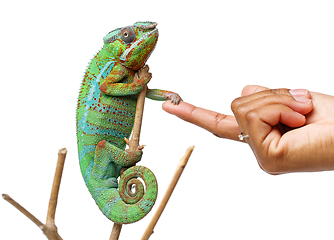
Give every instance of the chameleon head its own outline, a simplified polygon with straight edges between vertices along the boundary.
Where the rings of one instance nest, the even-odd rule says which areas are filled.
[[[132,26],[116,29],[108,33],[104,38],[104,47],[123,65],[134,70],[137,70],[144,66],[147,60],[151,54],[155,47],[158,39],[158,34],[157,23],[151,22],[137,22]]]

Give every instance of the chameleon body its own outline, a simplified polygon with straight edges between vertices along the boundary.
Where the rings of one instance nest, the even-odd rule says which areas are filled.
[[[157,24],[152,22],[138,22],[131,26],[116,29],[108,33],[104,38],[103,48],[97,53],[88,66],[83,79],[78,98],[76,119],[77,123],[77,134],[78,152],[81,172],[89,191],[100,209],[106,217],[115,222],[124,224],[138,221],[148,213],[154,205],[157,195],[157,182],[155,176],[148,168],[134,165],[141,160],[142,152],[141,147],[134,151],[125,150],[126,144],[125,139],[129,138],[133,127],[138,94],[151,79],[151,74],[147,72],[141,76],[135,73],[143,67],[156,45],[158,38]],[[155,89],[148,89],[146,97],[156,100],[165,100],[170,99],[176,105],[181,99],[176,93]],[[136,177],[142,178],[146,186],[146,191],[141,183]],[[130,190],[132,185],[137,187],[135,193]],[[122,167],[130,167],[125,171],[121,174]]]

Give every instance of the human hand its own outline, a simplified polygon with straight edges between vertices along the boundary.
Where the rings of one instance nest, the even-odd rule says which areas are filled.
[[[280,89],[272,90],[258,86],[248,86],[243,89],[241,97],[234,100],[231,105],[232,110],[235,116],[230,116],[204,109],[196,107],[190,104],[183,102],[176,106],[167,102],[163,104],[163,109],[168,112],[177,116],[184,120],[199,126],[213,133],[217,136],[229,139],[240,141],[238,137],[241,131],[245,135],[250,136],[243,140],[249,144],[255,155],[261,168],[265,171],[271,174],[278,174],[292,172],[334,170],[334,97],[318,93],[311,93],[306,90],[296,90]]]

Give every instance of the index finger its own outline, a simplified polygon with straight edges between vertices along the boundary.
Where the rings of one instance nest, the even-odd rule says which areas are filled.
[[[205,109],[197,107],[188,103],[181,101],[179,105],[175,105],[170,103],[170,101],[166,101],[162,106],[165,111],[178,117],[186,121],[196,125],[209,131],[219,137],[235,140],[239,141],[238,135],[240,134],[240,129],[234,116],[226,115],[220,113]]]

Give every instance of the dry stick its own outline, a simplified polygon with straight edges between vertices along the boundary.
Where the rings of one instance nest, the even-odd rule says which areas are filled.
[[[188,148],[183,158],[181,159],[167,190],[157,210],[142,237],[141,240],[148,240],[151,235],[153,234],[155,225],[156,225],[169,200],[170,197],[180,177],[187,163],[194,148],[194,146]]]
[[[144,87],[144,88],[139,94],[137,101],[136,112],[134,124],[133,131],[129,144],[129,150],[131,151],[135,151],[138,149],[140,136],[142,122],[144,107],[145,99],[146,95],[147,87]]]
[[[114,223],[113,226],[112,231],[110,237],[110,239],[108,240],[118,240],[119,238],[122,227],[122,224],[116,223]]]
[[[68,151],[64,148],[65,149],[60,149],[58,153],[58,159],[52,188],[51,193],[47,215],[46,224],[54,224],[55,213],[57,204],[59,189],[61,181],[63,170],[65,160],[67,152]]]
[[[14,200],[10,196],[6,194],[2,194],[2,197],[16,208],[26,216],[38,226],[43,232],[49,240],[62,240],[57,231],[57,228],[54,222],[55,213],[56,209],[57,202],[60,183],[63,170],[64,163],[67,151],[65,148],[59,150],[58,154],[58,158],[56,170],[52,189],[51,194],[49,205],[46,224],[44,224],[41,222],[33,215]]]
[[[54,217],[55,219],[55,214],[56,210],[59,191],[62,176],[64,164],[67,152],[68,151],[64,148],[59,150],[58,155],[58,159],[55,174],[51,192],[48,209],[46,223],[46,229],[44,233],[49,237],[49,235],[53,239],[60,240],[62,239],[59,235],[57,231],[57,226],[56,228]]]
[[[2,194],[3,199],[7,201],[11,204],[27,217],[33,222],[40,228],[42,229],[44,225],[42,222],[41,222],[33,215],[27,210],[18,203],[7,194]]]
[[[129,142],[129,151],[134,151],[138,149],[139,143],[140,133],[142,122],[142,121],[144,106],[147,87],[143,87],[145,88],[139,93],[137,101],[136,113],[135,117],[133,130],[131,138]],[[109,240],[118,240],[122,228],[122,224],[116,223],[114,223],[112,231]]]

